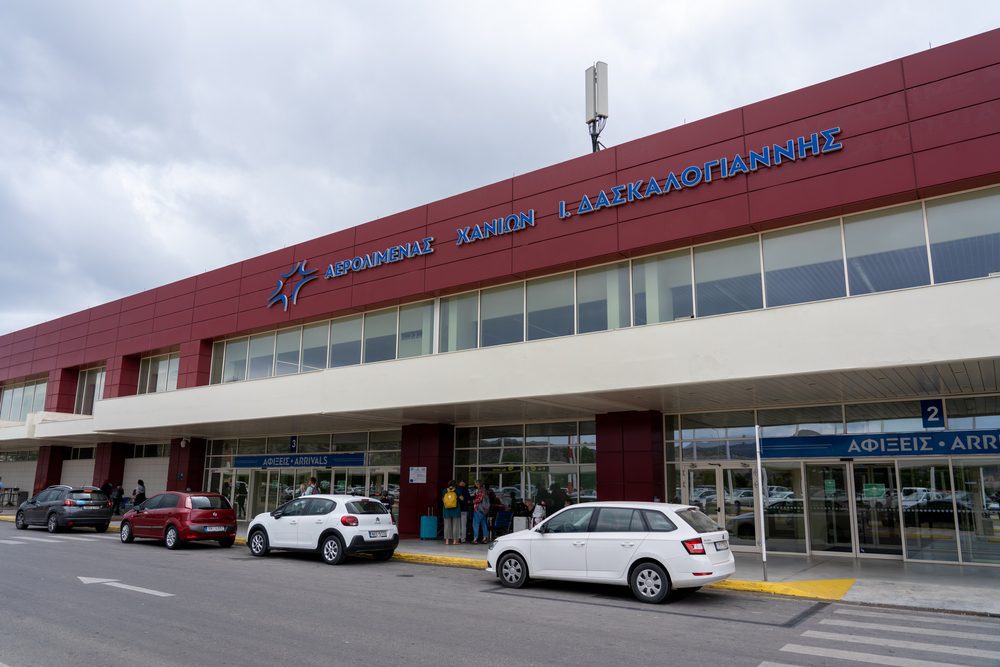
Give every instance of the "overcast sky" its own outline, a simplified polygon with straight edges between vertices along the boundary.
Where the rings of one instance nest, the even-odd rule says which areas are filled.
[[[610,117],[601,141],[609,146],[1000,26],[1000,2],[953,0],[878,2],[582,2],[255,2],[24,2],[0,3],[0,280],[5,287],[0,309],[0,334],[31,325],[586,153],[590,148],[583,117],[583,72],[595,59],[609,62]]]

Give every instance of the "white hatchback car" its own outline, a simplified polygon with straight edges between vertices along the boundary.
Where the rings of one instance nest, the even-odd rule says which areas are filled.
[[[265,556],[271,548],[319,552],[326,563],[339,564],[346,556],[361,553],[371,554],[376,560],[390,560],[399,541],[397,528],[388,509],[377,500],[361,496],[335,495],[310,495],[291,500],[271,512],[257,515],[248,525],[247,544],[253,556]]]
[[[729,548],[728,533],[695,507],[662,503],[602,501],[566,507],[536,527],[500,537],[489,545],[487,572],[495,573],[504,587],[519,588],[532,578],[629,585],[639,601],[653,603],[663,602],[673,589],[694,589],[726,579],[735,572],[735,561]]]

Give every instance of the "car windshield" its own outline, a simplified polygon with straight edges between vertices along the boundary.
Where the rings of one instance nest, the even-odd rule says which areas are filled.
[[[68,499],[101,502],[107,501],[107,497],[103,492],[86,490],[73,490],[68,495]]]
[[[721,530],[720,526],[716,522],[700,511],[693,508],[676,511],[678,517],[699,533],[706,533]]]
[[[363,499],[346,503],[347,513],[354,514],[388,514],[388,511],[382,503],[371,499]]]
[[[228,499],[222,496],[191,496],[191,507],[194,509],[232,509]]]

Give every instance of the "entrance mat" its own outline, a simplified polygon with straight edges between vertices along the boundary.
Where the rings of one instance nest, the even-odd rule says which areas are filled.
[[[764,593],[820,600],[835,601],[841,600],[855,583],[856,579],[804,580],[800,581],[776,582],[733,580],[731,579],[709,585],[708,588]]]

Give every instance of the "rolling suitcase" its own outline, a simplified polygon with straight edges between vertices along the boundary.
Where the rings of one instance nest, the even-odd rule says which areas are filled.
[[[427,514],[420,517],[420,539],[422,540],[427,539],[436,540],[438,533],[438,524],[437,517],[431,514],[432,508],[428,506],[427,510]]]

